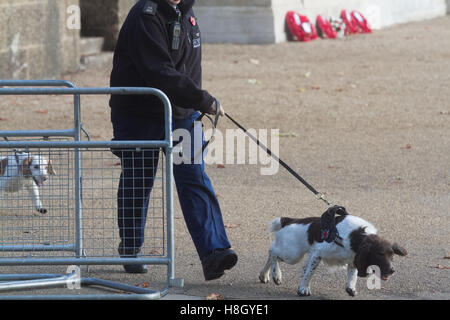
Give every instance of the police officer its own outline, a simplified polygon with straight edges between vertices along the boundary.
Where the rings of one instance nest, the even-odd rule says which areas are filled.
[[[113,69],[111,75],[110,87],[152,87],[162,90],[170,99],[173,110],[173,129],[185,128],[194,136],[193,123],[201,113],[224,115],[224,109],[217,107],[216,99],[202,88],[201,51],[201,41],[200,30],[192,8],[195,0],[140,0],[131,10],[120,32],[114,55]],[[200,164],[192,163],[175,164],[173,170],[178,195],[185,220],[202,264],[205,280],[217,279],[237,263],[237,255],[231,248],[226,234],[218,201],[210,181],[204,170],[203,159]],[[137,257],[144,242],[144,230],[148,203],[158,160],[159,150],[128,151],[122,150],[113,150],[114,154],[120,157],[122,169],[118,193],[118,222],[121,240],[118,251],[121,257]],[[162,101],[153,96],[129,95],[112,95],[110,100],[111,116],[115,140],[160,140],[164,138],[164,113]],[[143,265],[124,265],[125,271],[131,273],[145,273],[148,269]]]

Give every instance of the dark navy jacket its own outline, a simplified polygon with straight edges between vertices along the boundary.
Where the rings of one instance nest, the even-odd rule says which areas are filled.
[[[201,50],[200,30],[192,8],[195,0],[183,0],[178,7],[182,13],[180,18],[175,9],[165,0],[140,0],[131,10],[120,32],[114,55],[113,67],[110,83],[111,87],[151,87],[159,89],[167,95],[171,101],[174,119],[184,119],[188,117],[196,110],[207,112],[215,99],[208,92],[202,89]],[[112,123],[122,118],[135,117],[141,119],[163,119],[163,105],[159,99],[153,96],[125,95],[112,95],[110,101]],[[172,24],[179,19],[181,25],[179,50],[172,50],[173,31]]]

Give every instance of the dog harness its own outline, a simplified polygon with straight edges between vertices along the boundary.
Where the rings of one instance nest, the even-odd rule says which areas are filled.
[[[343,247],[342,240],[343,240],[339,235],[339,233],[336,227],[335,214],[343,216],[349,215],[344,207],[335,205],[323,213],[321,217],[321,240],[329,243],[334,242],[338,245]]]

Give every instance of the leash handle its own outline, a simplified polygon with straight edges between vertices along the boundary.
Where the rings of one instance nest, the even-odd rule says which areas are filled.
[[[316,196],[318,200],[323,200],[329,208],[334,205],[326,199],[324,194],[319,192],[311,185],[296,172],[288,165],[263,144],[246,129],[229,115],[230,114],[225,113],[225,116],[248,135],[250,138],[270,156],[277,161],[292,175],[298,180]]]
[[[216,112],[214,124],[214,131],[217,127],[220,116],[220,113],[221,105],[219,101],[220,100],[215,99],[216,108]]]
[[[196,121],[201,121],[205,116],[211,122],[213,129],[212,135],[211,136],[209,140],[205,142],[202,146],[201,152],[203,155],[203,153],[214,138],[216,133],[217,128],[220,116],[220,102],[216,99],[215,98],[216,111],[214,121],[208,114],[204,113],[203,113],[198,117]],[[194,155],[194,158],[198,157],[198,153]],[[194,126],[194,123],[191,128],[191,130]]]
[[[214,121],[210,116],[204,113],[201,117],[205,116],[210,120],[212,124],[213,130],[211,137],[203,146],[202,148],[202,152],[207,148],[210,143],[214,138],[217,128],[220,116],[220,109],[221,105],[219,101],[216,99],[215,98],[216,112]]]

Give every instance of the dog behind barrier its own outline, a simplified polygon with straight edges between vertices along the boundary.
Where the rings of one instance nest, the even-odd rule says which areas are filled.
[[[74,172],[75,166],[75,149],[35,149],[31,148],[17,153],[18,163],[14,150],[0,149],[1,174],[0,179],[11,180],[10,173],[20,173],[19,179],[23,180],[24,187],[13,186],[12,190],[1,190],[0,195],[0,248],[9,246],[29,248],[35,246],[64,246],[75,243],[76,225],[76,189]],[[102,257],[118,257],[117,248],[120,240],[118,227],[117,188],[122,168],[120,161],[109,149],[81,149],[81,161],[82,179],[80,184],[83,221],[83,242],[86,254]],[[166,252],[165,239],[164,194],[162,190],[164,186],[162,174],[158,172],[149,204],[149,213],[146,225],[149,234],[141,254],[149,256],[163,256]],[[36,170],[34,160],[44,159],[48,162],[42,161],[48,171],[41,177],[32,177],[31,171]],[[39,199],[42,204],[41,210],[37,210],[33,196],[26,186],[32,186],[29,190],[38,190]],[[1,249],[0,256],[14,257],[25,252],[9,252]],[[45,255],[64,256],[73,254],[71,252],[45,252]],[[164,168],[164,156],[161,152],[158,168]]]

